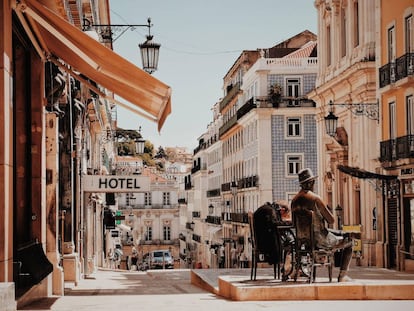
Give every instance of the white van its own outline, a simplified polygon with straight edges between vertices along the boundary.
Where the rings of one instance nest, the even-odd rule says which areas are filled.
[[[173,269],[174,267],[174,261],[170,251],[166,250],[154,250],[156,251],[151,251],[151,252],[144,255],[143,260],[146,266],[151,269]]]

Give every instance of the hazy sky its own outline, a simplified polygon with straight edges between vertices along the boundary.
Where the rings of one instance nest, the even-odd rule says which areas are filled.
[[[172,112],[168,117],[160,133],[158,133],[156,124],[119,107],[117,112],[118,126],[125,129],[137,129],[141,126],[143,137],[153,143],[155,147],[187,147],[191,152],[198,144],[198,139],[206,130],[213,117],[211,107],[223,97],[223,78],[243,50],[254,50],[258,48],[268,48],[305,30],[309,30],[317,34],[317,18],[313,0],[260,0],[256,1],[236,0],[110,0],[111,16],[111,24],[147,24],[147,18],[151,17],[153,26],[150,31],[154,36],[154,41],[161,44],[158,70],[152,75],[172,88]],[[144,42],[148,31],[146,26],[127,31],[114,41],[114,51],[142,69],[138,44]]]

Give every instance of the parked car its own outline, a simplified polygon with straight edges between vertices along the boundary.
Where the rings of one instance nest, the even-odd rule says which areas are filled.
[[[146,266],[150,269],[173,269],[174,267],[174,261],[170,251],[166,250],[157,250],[149,253],[145,254],[143,258],[144,264]]]

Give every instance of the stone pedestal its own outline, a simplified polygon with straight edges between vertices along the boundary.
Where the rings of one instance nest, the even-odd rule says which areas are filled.
[[[62,267],[59,264],[59,254],[55,252],[49,252],[51,253],[47,253],[47,255],[48,259],[52,262],[54,266],[52,276],[52,293],[55,295],[63,296],[64,294],[64,276]]]
[[[8,311],[13,311],[17,310],[17,305],[15,299],[15,287],[14,283],[8,282],[6,283],[0,283],[0,302],[1,310]]]
[[[405,259],[404,264],[404,271],[409,272],[414,272],[414,260],[410,259]]]
[[[376,256],[376,267],[380,268],[385,267],[384,256],[384,246],[383,242],[377,242],[375,246]]]
[[[70,282],[74,282],[76,286],[77,285],[80,279],[80,266],[79,257],[77,253],[74,253],[70,254],[65,254],[63,257],[63,265],[64,277],[64,281]]]

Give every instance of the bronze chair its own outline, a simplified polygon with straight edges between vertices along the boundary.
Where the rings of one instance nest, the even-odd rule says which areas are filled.
[[[293,217],[296,234],[295,251],[295,271],[294,280],[297,281],[297,278],[302,275],[308,278],[308,282],[311,283],[316,280],[316,267],[328,267],[329,282],[332,282],[332,270],[334,263],[334,250],[317,248],[314,236],[313,211],[305,209],[301,209],[293,212]]]
[[[248,220],[250,228],[251,237],[252,255],[251,280],[256,280],[257,266],[259,262],[266,262],[273,266],[274,274],[274,278],[280,278],[281,248],[281,243],[279,233],[277,229],[276,218],[276,210],[268,203],[258,208],[254,213],[250,211],[248,214]]]

